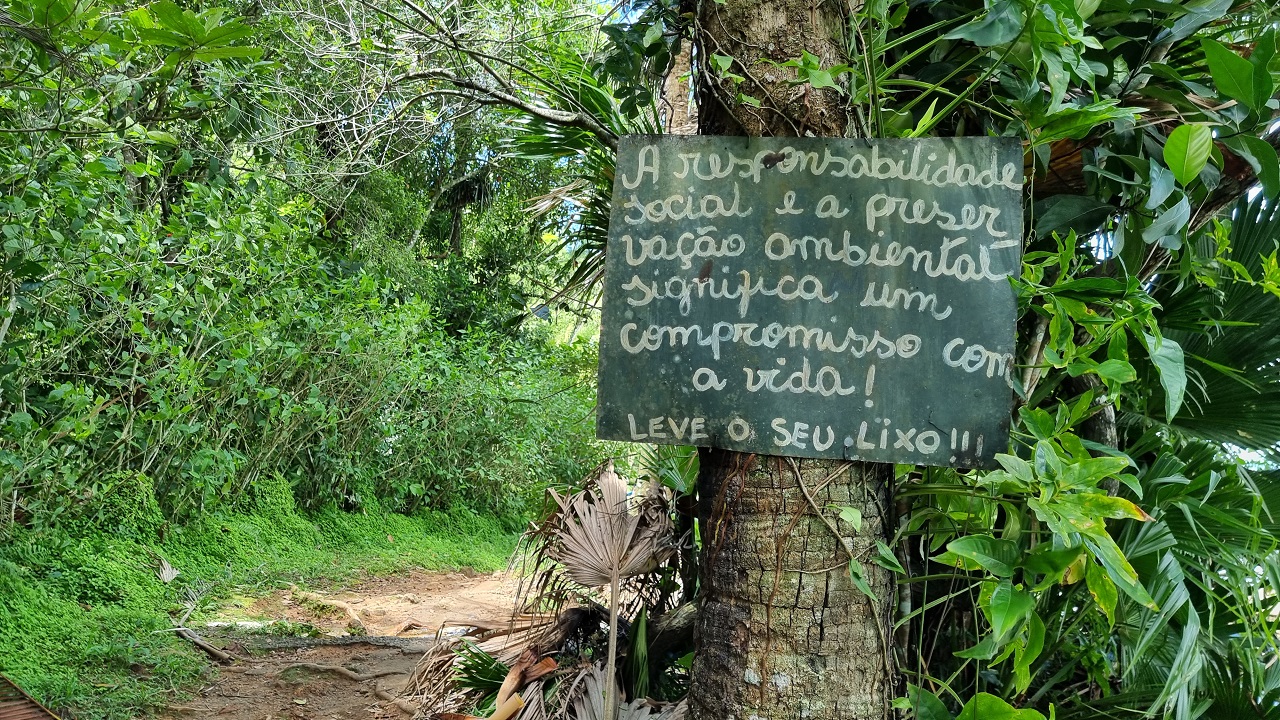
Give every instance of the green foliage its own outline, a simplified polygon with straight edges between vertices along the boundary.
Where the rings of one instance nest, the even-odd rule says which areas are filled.
[[[162,526],[155,506],[168,518],[183,518],[228,503],[286,503],[277,490],[286,482],[303,508],[380,506],[404,511],[462,503],[516,520],[543,485],[578,476],[597,462],[600,451],[589,438],[591,345],[557,346],[542,329],[520,329],[547,252],[540,228],[523,209],[528,194],[546,189],[555,172],[545,164],[479,160],[501,177],[432,188],[444,166],[472,167],[495,139],[472,132],[472,143],[452,142],[434,162],[417,156],[358,182],[339,210],[273,175],[290,167],[288,159],[236,145],[263,129],[248,116],[268,101],[252,85],[273,71],[247,43],[265,38],[221,7],[183,8],[163,2],[117,14],[55,3],[47,8],[15,8],[14,18],[39,39],[4,36],[12,52],[0,90],[0,206],[5,254],[0,293],[11,301],[0,324],[0,492],[6,521],[41,527],[77,522],[116,522],[146,536]],[[63,93],[27,90],[37,75]],[[137,77],[115,74],[120,63],[148,70]],[[442,239],[429,231],[443,217],[450,230]],[[76,63],[59,61],[61,51],[78,53]]]
[[[248,514],[211,514],[169,530],[163,539],[118,534],[112,527],[75,536],[63,530],[7,530],[0,538],[0,668],[50,707],[76,712],[79,717],[130,718],[181,699],[208,671],[202,654],[170,632],[173,617],[182,614],[187,592],[208,593],[200,608],[236,592],[260,593],[288,582],[311,583],[339,581],[362,573],[387,573],[413,568],[437,569],[467,567],[488,571],[504,567],[516,539],[498,523],[459,507],[447,512],[425,511],[412,518],[378,511],[362,514],[328,511],[304,516],[274,505]],[[164,558],[180,571],[174,582],[165,585],[157,577],[158,558]]]
[[[582,475],[604,452],[591,438],[593,343],[556,340],[563,315],[523,323],[551,276],[542,225],[525,210],[528,198],[554,187],[563,167],[496,157],[498,123],[486,112],[433,135],[385,136],[352,152],[350,127],[296,115],[303,107],[291,90],[318,87],[279,34],[301,28],[252,6],[200,3],[98,4],[42,0],[0,7],[0,528],[0,668],[52,705],[84,717],[133,717],[170,703],[201,677],[204,659],[168,630],[190,591],[206,594],[194,617],[231,592],[416,567],[502,567],[513,547],[508,528],[522,522],[546,485]],[[156,578],[161,559],[180,572],[171,584]]]
[[[79,274],[48,283],[40,290],[41,307],[16,334],[12,354],[22,365],[6,378],[12,398],[0,460],[7,467],[2,494],[18,493],[24,511],[34,523],[56,522],[64,513],[83,513],[83,492],[105,493],[101,472],[138,468],[152,479],[169,516],[188,514],[235,497],[263,477],[277,472],[292,482],[300,502],[310,508],[331,502],[358,507],[371,494],[400,509],[465,501],[495,512],[519,513],[522,499],[543,483],[595,462],[572,428],[588,420],[589,390],[580,379],[588,347],[558,349],[530,337],[513,339],[473,332],[451,341],[425,300],[397,297],[396,287],[372,272],[351,272],[305,244],[309,211],[274,193],[199,189],[188,207],[202,207],[179,226],[151,227],[145,214],[95,215],[97,243],[56,249],[72,254],[54,262]],[[154,239],[121,254],[114,238],[135,233]],[[33,217],[53,217],[56,204],[27,203]],[[500,403],[510,409],[500,417],[491,410]]]

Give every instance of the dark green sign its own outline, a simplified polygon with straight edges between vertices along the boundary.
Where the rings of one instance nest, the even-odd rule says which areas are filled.
[[[968,467],[986,466],[1007,446],[1015,340],[1016,300],[1009,278],[1019,273],[1022,224],[1022,151],[1017,140],[1002,138],[888,140],[651,136],[627,136],[620,141],[608,246],[600,349],[598,435],[603,439],[708,446],[767,454]]]

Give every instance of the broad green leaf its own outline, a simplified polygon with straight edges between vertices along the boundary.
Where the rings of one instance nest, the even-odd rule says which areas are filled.
[[[1254,170],[1258,180],[1263,186],[1266,196],[1273,197],[1280,195],[1280,161],[1277,157],[1276,149],[1267,141],[1251,135],[1237,135],[1222,140],[1224,144],[1233,152],[1249,163]]]
[[[253,33],[253,28],[242,24],[237,21],[234,21],[218,26],[209,32],[202,42],[204,48],[220,47],[228,45],[236,41],[250,37]]]
[[[981,18],[953,30],[945,35],[945,39],[966,39],[979,46],[1001,45],[1012,41],[1020,35],[1026,20],[1022,4],[1011,0],[988,0],[986,14]]]
[[[1057,486],[1063,490],[1094,490],[1103,479],[1116,475],[1130,466],[1130,460],[1125,457],[1103,457],[1087,459],[1072,463],[1065,464],[1058,477]],[[1080,497],[1097,496],[1109,500],[1114,499],[1097,493],[1084,493]],[[1074,495],[1059,496],[1059,500],[1079,497]]]
[[[125,16],[130,22],[134,28],[141,29],[153,29],[157,27],[155,20],[144,6],[128,12]]]
[[[989,660],[994,657],[999,648],[996,636],[992,633],[974,646],[969,648],[953,652],[956,657],[974,659]]]
[[[189,29],[181,8],[171,0],[160,0],[149,6],[150,12],[162,27],[180,34],[187,35]]]
[[[839,518],[853,527],[855,533],[860,533],[862,529],[862,523],[863,519],[861,511],[858,508],[850,506],[842,506],[839,510]]]
[[[1079,233],[1089,233],[1095,230],[1109,217],[1116,212],[1115,207],[1092,196],[1068,195],[1058,195],[1036,204],[1034,226],[1037,234],[1046,237],[1052,232],[1057,231],[1062,235],[1068,230],[1075,230]]]
[[[185,36],[165,29],[140,29],[138,32],[139,39],[146,45],[157,45],[166,47],[185,48],[192,46],[192,41]]]
[[[1042,543],[1023,559],[1022,566],[1027,570],[1033,573],[1045,575],[1056,579],[1064,575],[1066,571],[1080,556],[1083,551],[1083,547],[1060,549],[1054,549],[1050,543]]]
[[[174,163],[171,172],[172,175],[180,175],[188,171],[193,165],[193,158],[189,151],[183,150],[179,157]]]
[[[1254,67],[1250,62],[1212,39],[1202,38],[1201,44],[1206,56],[1214,84],[1223,95],[1240,102],[1251,109],[1259,110],[1254,93]]]
[[[191,38],[194,44],[198,44],[204,40],[206,33],[205,26],[191,10],[184,10],[171,0],[160,0],[149,7],[162,27],[173,31]]]
[[[1147,210],[1153,210],[1161,206],[1173,191],[1175,187],[1175,178],[1170,170],[1152,158],[1149,161],[1149,191],[1148,198],[1144,206]]]
[[[1042,48],[1042,58],[1049,87],[1049,110],[1047,114],[1053,116],[1061,105],[1071,81],[1071,77],[1060,53],[1051,46]]]
[[[231,46],[226,47],[211,48],[199,50],[192,55],[195,60],[203,62],[210,62],[221,59],[236,58],[243,58],[258,59],[262,53],[260,48]]]
[[[1123,360],[1115,359],[1109,359],[1097,365],[1095,369],[1096,374],[1106,380],[1119,383],[1127,383],[1136,380],[1137,376],[1136,371],[1131,364]]]
[[[906,574],[906,571],[899,562],[891,549],[882,541],[877,540],[877,557],[872,560],[877,564],[887,569],[900,574]]]
[[[1002,638],[1020,624],[1034,605],[1034,599],[1031,594],[1013,585],[1009,579],[1003,579],[994,589],[988,605],[988,614],[993,633],[998,638]]]
[[[1016,709],[997,696],[983,692],[974,697],[966,704],[956,720],[1044,720],[1044,716],[1036,710],[1030,709]]]
[[[912,684],[908,684],[906,697],[902,699],[902,704],[895,703],[895,707],[913,711],[915,720],[954,720],[954,716],[948,711],[945,705],[934,693]]]
[[[1165,391],[1165,421],[1170,422],[1176,415],[1181,406],[1185,392],[1187,380],[1186,376],[1184,352],[1178,343],[1167,337],[1159,338],[1143,333],[1143,338],[1150,357],[1158,371],[1161,383]]]
[[[877,596],[871,588],[865,577],[865,568],[856,560],[850,559],[848,568],[851,580],[855,587],[865,595],[874,601],[878,602]]]
[[[651,46],[660,41],[663,36],[663,26],[661,22],[655,22],[648,27],[644,35],[642,42],[645,47]]]
[[[1256,107],[1263,108],[1274,92],[1274,81],[1269,70],[1269,65],[1280,47],[1276,44],[1280,41],[1280,35],[1273,27],[1255,41],[1254,48],[1249,57],[1249,61],[1253,66],[1254,89],[1253,90]]]
[[[823,70],[813,70],[808,73],[808,83],[815,89],[831,88],[840,89],[834,81],[830,72]]]
[[[1208,126],[1196,124],[1183,124],[1170,133],[1163,150],[1165,163],[1174,174],[1175,178],[1185,187],[1196,179],[1210,157],[1213,144],[1212,133]]]
[[[168,132],[162,131],[156,131],[147,131],[146,135],[151,141],[162,144],[173,146],[179,145],[179,141],[177,137]]]
[[[1092,562],[1088,562],[1086,573],[1086,583],[1089,591],[1095,601],[1105,614],[1111,626],[1115,625],[1115,610],[1118,599],[1118,593],[1115,584],[1110,578],[1102,567]]]
[[[1121,550],[1109,536],[1086,536],[1083,540],[1094,557],[1101,562],[1111,580],[1122,590],[1134,600],[1151,609],[1158,609],[1157,605],[1140,582],[1136,572]]]
[[[1077,14],[1081,20],[1086,20],[1093,15],[1093,14],[1101,4],[1101,0],[1075,0],[1074,4]]]
[[[1106,495],[1100,492],[1088,492],[1084,493],[1064,493],[1056,495],[1046,506],[1071,520],[1124,519],[1151,520],[1150,516],[1132,502],[1122,498]]]
[[[1019,457],[1002,453],[997,453],[995,458],[1000,465],[1011,475],[1029,484],[1034,481],[1034,472],[1030,464],[1026,461]]]
[[[1054,420],[1045,410],[1038,408],[1029,409],[1024,406],[1018,410],[1025,427],[1040,440],[1044,440],[1054,435],[1056,427]]]
[[[1013,542],[984,535],[978,535],[960,538],[947,544],[947,550],[955,555],[975,561],[979,566],[995,575],[1006,578],[1012,576],[1020,558],[1021,553],[1017,545]]]
[[[1191,0],[1180,5],[1181,9],[1185,11],[1184,15],[1176,20],[1172,26],[1158,34],[1152,42],[1156,44],[1165,43],[1173,44],[1192,35],[1203,26],[1222,17],[1230,10],[1236,0]]]
[[[1118,120],[1133,121],[1143,111],[1139,108],[1119,106],[1119,101],[1113,99],[1098,102],[1082,107],[1077,107],[1069,104],[1053,113],[1034,135],[1033,145],[1038,146],[1064,139],[1080,139],[1097,130],[1099,126]]]
[[[1187,230],[1191,212],[1190,203],[1184,195],[1175,205],[1161,213],[1155,219],[1142,233],[1143,241],[1148,244],[1158,244],[1169,249],[1177,249],[1181,245],[1183,234]]]
[[[1033,452],[1033,465],[1038,476],[1051,481],[1056,480],[1063,470],[1063,463],[1053,445],[1047,440],[1040,440],[1036,445]]]
[[[1017,690],[1022,693],[1030,686],[1030,667],[1039,657],[1043,649],[1046,629],[1043,622],[1036,612],[1032,611],[1029,617],[1026,643],[1015,652],[1015,679]]]

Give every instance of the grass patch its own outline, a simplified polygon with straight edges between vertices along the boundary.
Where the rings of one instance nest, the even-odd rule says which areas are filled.
[[[497,521],[463,509],[408,516],[378,512],[348,513],[332,510],[306,515],[278,505],[248,507],[243,512],[204,516],[181,527],[129,521],[86,528],[84,532],[11,530],[0,534],[0,669],[53,709],[72,711],[77,718],[130,719],[181,699],[209,669],[203,655],[172,635],[170,616],[180,615],[189,589],[204,594],[203,612],[243,595],[257,595],[291,582],[318,587],[343,582],[365,574],[388,574],[416,568],[431,570],[469,568],[486,572],[504,567],[517,535]],[[155,574],[160,557],[181,572],[168,586]]]

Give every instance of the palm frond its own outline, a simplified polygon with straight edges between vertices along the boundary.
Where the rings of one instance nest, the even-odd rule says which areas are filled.
[[[563,565],[566,573],[573,581],[587,587],[598,587],[653,570],[672,550],[670,538],[671,526],[669,518],[663,511],[647,511],[643,505],[638,505],[635,512],[629,506],[626,484],[610,466],[599,477],[594,492],[584,492],[565,498],[553,494],[564,520],[558,535],[558,546],[551,556]]]
[[[614,150],[606,145],[598,135],[579,128],[553,124],[534,116],[524,114],[512,117],[511,126],[516,132],[506,149],[512,155],[523,158],[568,161],[573,169],[571,182],[535,200],[534,207],[545,217],[560,211],[560,242],[556,250],[562,255],[563,267],[560,296],[572,296],[592,304],[598,297],[603,275],[603,261],[607,241],[611,198],[616,158]],[[618,135],[662,133],[661,122],[651,101],[636,115],[624,114],[604,74],[575,54],[563,52],[553,55],[539,75],[547,79],[537,89],[550,106],[588,114],[601,126]]]
[[[611,694],[606,685],[611,682],[604,667],[596,664],[582,670],[579,677],[574,681],[575,694],[568,705],[570,719],[575,720],[607,720],[606,705],[608,697],[621,697],[615,684]],[[642,698],[628,703],[618,703],[615,717],[619,720],[683,720],[687,712],[687,703],[683,701],[672,704],[656,704]]]
[[[1254,284],[1265,276],[1267,259],[1274,259],[1280,239],[1280,207],[1275,200],[1258,195],[1241,198],[1230,212],[1229,259],[1240,264],[1252,281],[1237,279],[1227,272],[1220,280],[1220,291],[1214,296],[1198,286],[1159,299],[1169,307],[1193,303],[1202,314],[1200,330],[1180,329],[1166,332],[1182,346],[1188,359],[1188,369],[1196,372],[1200,380],[1190,386],[1185,410],[1171,423],[1175,428],[1218,443],[1273,454],[1280,445],[1280,298]]]

